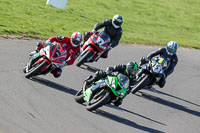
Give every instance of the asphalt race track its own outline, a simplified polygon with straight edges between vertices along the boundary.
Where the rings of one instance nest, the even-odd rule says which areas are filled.
[[[154,91],[143,90],[135,95],[131,94],[126,97],[120,107],[116,107],[112,105],[105,106],[100,108],[95,112],[90,112],[86,110],[85,106],[75,102],[74,97],[77,91],[81,89],[83,81],[88,75],[92,74],[99,69],[103,70],[108,66],[112,66],[121,63],[126,63],[131,60],[139,61],[140,57],[145,56],[151,51],[155,50],[159,47],[133,45],[129,46],[120,45],[111,51],[108,59],[101,59],[97,62],[83,66],[81,68],[74,66],[64,67],[62,76],[57,80],[50,74],[43,76],[39,76],[29,80],[25,78],[22,69],[26,62],[28,57],[28,53],[34,50],[37,41],[23,40],[0,39],[0,133],[141,133],[145,132],[158,133],[200,133],[200,51],[182,48],[178,49],[179,62],[173,74],[167,78],[166,86],[162,89],[155,87]]]

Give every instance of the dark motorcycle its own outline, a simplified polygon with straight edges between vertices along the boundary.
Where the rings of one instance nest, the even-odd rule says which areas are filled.
[[[148,86],[151,86],[158,83],[162,77],[163,75],[164,70],[168,67],[167,61],[163,58],[159,57],[156,57],[152,58],[152,60],[145,64],[143,64],[137,74],[137,77],[135,85],[133,87],[132,92],[133,94],[142,89]]]

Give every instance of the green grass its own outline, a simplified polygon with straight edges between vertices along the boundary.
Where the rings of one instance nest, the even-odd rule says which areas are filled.
[[[86,31],[91,31],[96,23],[108,18],[112,18],[116,14],[121,14],[124,18],[124,22],[122,26],[123,30],[123,34],[120,43],[128,43],[150,44],[165,45],[167,41],[173,40],[177,42],[179,46],[196,48],[200,48],[200,0],[99,0],[68,0],[68,2],[65,10],[55,8],[49,5],[46,5],[46,0],[0,0],[0,35],[12,35],[33,37],[37,37],[41,39],[46,39],[50,36],[65,35],[70,36],[75,31],[79,31],[82,33]]]

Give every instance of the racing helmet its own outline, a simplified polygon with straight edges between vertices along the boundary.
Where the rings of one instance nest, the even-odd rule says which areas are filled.
[[[178,48],[178,44],[176,42],[172,41],[171,41],[167,43],[167,46],[166,51],[168,55],[172,55],[176,54],[177,48]]]
[[[71,37],[71,43],[73,47],[75,47],[79,46],[82,40],[82,34],[79,32],[74,32]]]
[[[138,70],[138,64],[136,62],[132,61],[130,62],[128,62],[126,66],[126,70],[127,76],[128,74],[130,78],[134,78]]]
[[[120,28],[121,24],[122,26],[123,21],[123,17],[121,15],[117,14],[118,15],[113,16],[112,21],[112,25],[116,28]]]

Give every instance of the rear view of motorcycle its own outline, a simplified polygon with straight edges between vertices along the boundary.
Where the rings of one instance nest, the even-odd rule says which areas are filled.
[[[146,87],[151,86],[159,82],[161,79],[163,75],[164,71],[168,66],[167,61],[163,58],[159,57],[155,57],[153,58],[147,63],[142,65],[140,69],[137,74],[137,77],[135,85],[133,86],[132,93],[134,94],[138,91]]]
[[[25,67],[23,69],[24,74],[25,72],[25,77],[27,78],[31,78],[33,76],[40,75],[44,75],[59,67],[61,65],[62,65],[65,60],[66,56],[66,50],[62,48],[62,46],[58,43],[53,43],[43,48],[38,52],[33,55],[30,56],[28,61]]]
[[[111,76],[108,76],[104,79],[102,79],[93,83],[90,85],[86,85],[86,82],[84,82],[83,88],[76,94],[75,99],[76,102],[81,104],[85,102],[87,103],[86,109],[89,111],[95,110],[96,109],[104,105],[111,103],[113,103],[120,98],[123,98],[126,94],[126,92],[129,86],[129,78],[125,75],[118,73],[116,73]]]
[[[77,64],[75,65],[80,66],[85,63],[88,62],[92,62],[97,61],[104,52],[110,49],[109,45],[108,45],[110,41],[110,37],[106,32],[102,31],[96,34],[91,35],[89,39],[86,41],[81,49],[81,53],[77,63]]]

